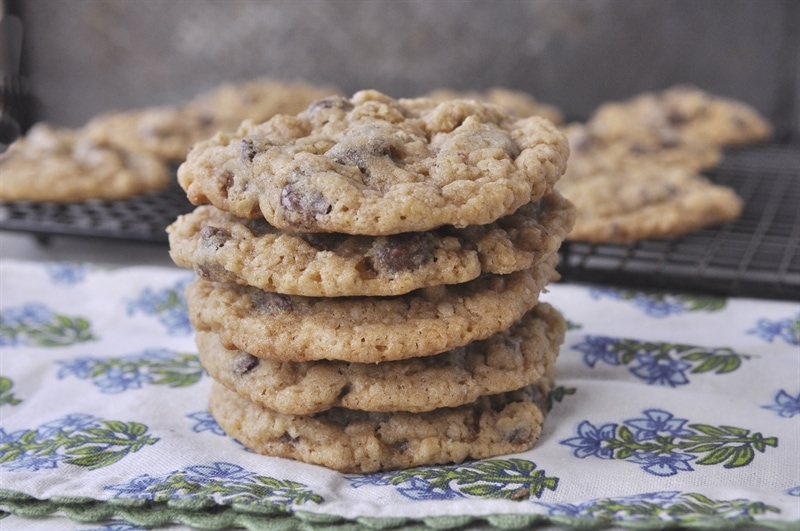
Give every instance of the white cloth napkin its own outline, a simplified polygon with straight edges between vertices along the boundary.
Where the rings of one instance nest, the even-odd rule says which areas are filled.
[[[380,529],[413,525],[446,528],[481,524],[514,527],[545,523],[591,527],[615,523],[640,529],[676,525],[729,528],[750,522],[794,530],[800,525],[800,303],[640,292],[556,283],[541,297],[559,309],[571,324],[557,363],[558,374],[550,412],[537,445],[528,452],[458,465],[364,475],[346,475],[317,466],[255,454],[225,435],[205,410],[210,380],[199,364],[182,292],[192,272],[158,267],[105,268],[93,265],[31,263],[3,260],[0,269],[0,527],[11,529],[143,529],[151,526],[272,529],[295,522],[334,525],[352,522]]]

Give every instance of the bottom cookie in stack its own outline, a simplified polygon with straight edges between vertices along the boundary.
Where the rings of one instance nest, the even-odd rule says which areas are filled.
[[[261,359],[237,350],[226,349],[212,332],[199,332],[196,338],[202,362],[215,380],[209,403],[211,413],[228,434],[259,453],[323,465],[343,472],[363,473],[425,465],[454,463],[529,450],[538,439],[546,412],[546,399],[553,384],[554,365],[566,328],[564,318],[548,304],[540,303],[505,331],[437,355],[371,364],[324,360],[295,363]]]

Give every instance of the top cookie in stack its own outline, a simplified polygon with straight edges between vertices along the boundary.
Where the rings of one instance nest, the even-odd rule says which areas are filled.
[[[329,466],[342,471],[362,472],[459,461],[527,450],[534,444],[543,422],[545,397],[552,383],[554,362],[565,331],[564,319],[553,308],[537,302],[541,291],[556,277],[557,250],[575,222],[575,208],[553,189],[565,168],[569,149],[565,138],[547,119],[512,117],[496,105],[469,100],[396,99],[372,90],[318,100],[297,115],[278,115],[260,124],[245,121],[236,133],[221,133],[194,146],[177,177],[196,209],[169,226],[171,256],[178,265],[194,269],[198,275],[186,294],[202,362],[215,380],[209,408],[224,430],[258,452]]]

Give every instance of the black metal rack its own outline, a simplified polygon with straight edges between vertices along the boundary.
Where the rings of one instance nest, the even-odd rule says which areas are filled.
[[[114,201],[93,200],[79,203],[38,203],[25,201],[13,202],[0,202],[0,230],[27,232],[42,238],[58,235],[83,236],[164,244],[168,241],[165,229],[178,215],[189,212],[193,207],[174,178],[170,185],[162,192],[139,195],[126,200]]]
[[[562,245],[560,270],[564,281],[599,283],[619,286],[800,301],[800,143],[766,145],[727,151],[721,165],[707,175],[715,182],[733,187],[746,202],[742,215],[734,222],[701,230],[683,237],[666,240],[649,240],[627,245],[593,245],[577,242]],[[174,180],[170,187],[160,193],[143,195],[124,201],[91,201],[75,204],[16,202],[0,202],[0,230],[29,232],[43,239],[55,235],[72,235],[140,241],[164,244],[168,241],[165,229],[177,216],[193,209],[182,190]]]

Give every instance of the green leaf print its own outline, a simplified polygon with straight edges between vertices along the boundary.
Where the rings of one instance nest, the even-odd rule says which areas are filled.
[[[0,406],[5,405],[16,405],[22,402],[22,400],[15,397],[11,390],[13,387],[13,381],[6,377],[0,376]]]

